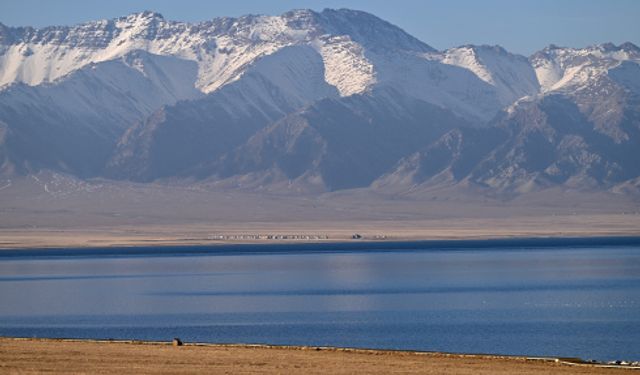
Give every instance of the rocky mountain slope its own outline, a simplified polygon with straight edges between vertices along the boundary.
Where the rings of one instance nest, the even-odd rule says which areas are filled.
[[[0,174],[32,174],[42,170],[60,171],[85,178],[96,177],[147,182],[159,180],[203,180],[222,186],[255,190],[317,192],[366,187],[410,192],[436,186],[472,185],[498,193],[515,194],[557,186],[585,189],[635,192],[640,178],[638,151],[640,144],[640,49],[631,43],[598,45],[581,49],[550,46],[528,58],[511,53],[498,46],[463,46],[440,52],[385,21],[362,11],[328,9],[321,12],[299,9],[277,16],[248,16],[216,19],[196,24],[166,20],[157,13],[145,12],[116,19],[40,29],[0,26]]]
[[[375,182],[377,186],[402,186],[414,188],[419,185],[470,183],[500,191],[523,192],[558,185],[586,189],[599,189],[637,181],[640,139],[640,68],[638,64],[639,48],[628,43],[618,47],[611,45],[596,46],[581,50],[552,47],[535,54],[531,59],[541,83],[542,92],[519,100],[495,118],[484,129],[456,129],[444,135],[440,140],[401,160],[392,171]],[[551,75],[549,66],[561,67],[562,74]]]

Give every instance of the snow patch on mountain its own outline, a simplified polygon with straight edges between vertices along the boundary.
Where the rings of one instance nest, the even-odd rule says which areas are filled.
[[[0,86],[18,82],[34,85],[53,81],[88,64],[115,59],[135,50],[143,50],[153,54],[174,56],[198,62],[199,70],[196,86],[203,92],[210,92],[225,84],[238,78],[243,69],[255,59],[273,52],[300,39],[299,31],[291,32],[280,17],[258,16],[247,16],[236,19],[222,18],[197,24],[167,21],[156,13],[144,12],[108,21],[96,21],[72,27],[55,27],[38,30],[29,28],[8,30],[13,34],[13,38],[2,38],[4,52],[0,58]]]
[[[0,118],[18,112],[30,113],[30,108],[46,107],[50,113],[63,113],[81,116],[87,115],[109,117],[115,120],[114,125],[125,127],[130,125],[130,121],[149,114],[160,106],[174,103],[180,100],[197,98],[204,95],[193,87],[193,81],[197,73],[197,66],[192,62],[173,57],[152,55],[143,51],[132,51],[126,55],[116,59],[99,63],[92,63],[53,82],[33,87],[21,83],[13,84],[0,93],[0,98],[3,104],[0,108]]]
[[[90,64],[117,59],[134,51],[145,51],[154,55],[171,56],[195,62],[199,69],[193,85],[203,93],[210,93],[239,80],[259,61],[290,46],[306,46],[314,48],[322,57],[325,82],[335,87],[341,96],[366,93],[378,87],[388,87],[413,97],[450,109],[466,118],[485,121],[519,98],[538,93],[537,80],[528,61],[524,57],[508,53],[499,47],[467,46],[439,52],[395,26],[368,13],[346,9],[334,10],[328,9],[318,13],[310,10],[295,10],[279,16],[250,15],[237,18],[220,18],[195,24],[165,20],[161,15],[151,12],[143,12],[112,20],[91,22],[71,27],[52,27],[40,29],[0,27],[0,90],[15,82],[36,85],[55,81]],[[146,75],[134,58],[129,65]],[[290,78],[282,77],[286,81],[276,85],[284,87],[291,85]],[[297,80],[304,79],[306,74],[297,74]],[[318,69],[314,64],[307,69]]]
[[[608,43],[580,49],[559,47],[552,45],[532,55],[530,60],[535,70],[543,92],[575,90],[595,80],[624,61],[640,63],[640,49],[631,43],[625,43],[619,46]]]
[[[305,45],[295,45],[280,49],[276,52],[258,60],[247,68],[243,74],[242,79],[226,86],[216,93],[222,93],[228,88],[240,94],[243,99],[235,103],[223,104],[227,107],[227,111],[232,117],[236,111],[255,111],[261,108],[267,108],[276,113],[286,114],[282,111],[298,108],[319,99],[339,96],[336,88],[325,81],[325,73],[322,56],[312,47]],[[272,115],[264,114],[268,118]]]
[[[349,37],[343,36],[328,36],[315,43],[323,58],[325,67],[325,81],[336,87],[342,96],[347,96],[367,91],[376,81],[373,64],[365,57],[365,52],[362,46],[352,41]]]
[[[326,80],[336,86],[343,96],[365,91],[375,80],[372,66],[363,55],[363,48],[389,48],[428,51],[433,49],[394,26],[368,13],[343,9],[339,10],[326,10],[320,13],[309,10],[296,10],[277,16],[250,15],[237,18],[220,18],[195,24],[165,20],[161,15],[153,12],[143,12],[112,20],[90,22],[71,27],[49,27],[41,29],[0,27],[0,88],[15,82],[36,85],[54,81],[89,64],[115,59],[135,50],[143,50],[156,55],[172,56],[194,61],[198,64],[199,70],[195,86],[204,93],[208,93],[240,78],[248,66],[257,60],[288,46],[306,44],[314,45],[325,59],[327,67]]]
[[[450,64],[468,69],[478,76],[482,80],[495,87],[502,106],[506,106],[523,97],[537,94],[540,89],[537,77],[528,60],[523,56],[512,54],[498,46],[478,46],[468,45],[444,51],[441,61],[446,64]]]

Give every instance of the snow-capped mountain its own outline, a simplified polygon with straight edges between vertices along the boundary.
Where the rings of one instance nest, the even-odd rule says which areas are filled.
[[[42,29],[0,27],[0,44],[3,48],[0,63],[0,87],[16,82],[34,85],[53,81],[89,64],[115,59],[135,50],[143,50],[156,55],[173,56],[198,63],[197,89],[207,93],[237,79],[253,61],[290,45],[307,44],[314,46],[323,57],[327,66],[327,80],[346,94],[364,90],[372,79],[371,67],[363,53],[364,48],[421,51],[431,51],[430,47],[405,33],[396,27],[366,13],[344,10],[318,13],[306,10],[297,10],[278,16],[246,16],[238,18],[218,18],[211,21],[193,24],[165,20],[161,15],[153,12],[145,12],[111,20],[97,21],[69,27],[50,27]],[[352,76],[352,80],[343,84],[341,77]]]
[[[71,27],[50,27],[42,29],[0,27],[0,88],[19,82],[32,86],[53,82],[88,65],[117,59],[139,49],[155,55],[175,57],[197,63],[198,71],[195,87],[204,93],[210,93],[240,78],[255,62],[288,46],[305,45],[312,47],[323,59],[325,81],[335,87],[342,96],[365,93],[374,87],[391,86],[418,98],[456,109],[462,116],[488,119],[516,96],[532,93],[531,87],[526,87],[529,77],[517,80],[522,68],[516,65],[525,58],[511,55],[498,48],[470,48],[475,58],[454,58],[465,53],[450,50],[445,56],[396,27],[368,13],[342,9],[317,12],[306,10],[291,11],[280,16],[246,16],[238,18],[220,18],[196,24],[168,21],[157,13],[145,12],[113,20],[93,22]],[[489,65],[498,72],[494,80],[484,67]],[[517,66],[511,70],[502,62],[509,59]],[[512,89],[504,85],[519,85]]]
[[[487,127],[482,129],[454,129],[439,140],[404,158],[389,172],[375,182],[374,186],[415,188],[419,185],[470,183],[502,191],[523,192],[560,184],[577,188],[592,188],[624,184],[640,175],[637,150],[640,144],[640,67],[638,59],[640,49],[630,42],[619,46],[608,44],[579,49],[560,48],[552,46],[534,54],[530,59],[541,85],[541,91],[536,95],[523,97],[510,106]]]
[[[442,54],[441,62],[461,67],[471,71],[482,80],[496,88],[501,105],[506,106],[523,97],[537,94],[541,89],[535,72],[527,58],[520,55],[511,54],[499,46],[478,46],[469,45],[447,50]]]
[[[569,91],[578,89],[582,86],[587,85],[609,70],[618,66],[623,62],[631,62],[640,63],[640,48],[631,43],[625,43],[617,47],[610,42],[581,49],[571,48],[564,48],[552,45],[534,54],[530,59],[535,70],[543,92],[556,91]]]
[[[160,108],[153,115],[129,128],[120,140],[108,165],[107,174],[112,177],[121,177],[148,180],[188,173],[200,165],[214,160],[246,140],[253,134],[270,123],[307,104],[319,99],[339,96],[337,89],[324,80],[322,58],[315,50],[307,46],[291,46],[282,49],[258,61],[245,72],[242,79],[229,84],[198,100],[183,101],[175,105]]]
[[[162,105],[171,104],[183,99],[194,99],[204,95],[193,87],[197,67],[191,62],[168,56],[151,55],[143,51],[134,51],[117,59],[88,65],[52,83],[30,86],[23,83],[13,84],[0,92],[0,126],[5,129],[5,137],[0,147],[6,149],[2,169],[6,171],[20,170],[24,172],[47,168],[52,168],[85,176],[97,176],[113,150],[114,143],[133,122],[142,120]]]
[[[635,161],[640,139],[640,49],[631,43],[598,45],[581,49],[551,46],[527,58],[494,46],[465,46],[438,51],[382,19],[361,11],[328,9],[321,12],[297,9],[278,16],[249,15],[237,18],[219,18],[195,24],[166,20],[155,12],[145,12],[114,19],[38,29],[0,25],[0,172],[28,174],[46,168],[86,177],[101,177],[147,181],[188,177],[207,179],[221,185],[250,188],[332,190],[359,187],[414,189],[418,186],[472,184],[498,190],[523,191],[556,184],[610,188],[640,177]]]

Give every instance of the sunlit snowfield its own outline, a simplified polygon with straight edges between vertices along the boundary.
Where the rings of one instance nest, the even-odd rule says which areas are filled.
[[[0,335],[34,337],[123,338],[163,340],[179,337],[187,341],[315,345],[556,356],[577,356],[587,359],[640,359],[640,246],[523,248],[519,247],[405,250],[368,252],[356,248],[330,253],[307,252],[302,244],[299,250],[288,248],[281,253],[233,255],[227,253],[99,256],[96,252],[79,256],[45,257],[32,252],[24,256],[0,256]]]

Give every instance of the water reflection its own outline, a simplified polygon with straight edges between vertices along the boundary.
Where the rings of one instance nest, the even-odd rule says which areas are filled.
[[[155,256],[99,258],[95,257],[43,259],[37,257],[0,260],[0,335],[162,339],[175,336],[194,341],[233,342],[261,342],[287,344],[354,346],[516,354],[560,355],[607,359],[611,357],[640,358],[640,249],[633,247],[579,249],[562,248],[466,251],[316,254],[226,255]]]

